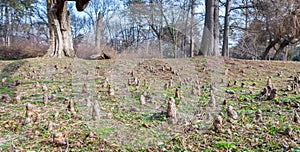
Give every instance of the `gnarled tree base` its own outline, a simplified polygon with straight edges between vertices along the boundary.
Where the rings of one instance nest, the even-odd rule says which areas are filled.
[[[70,14],[68,10],[67,9],[67,1],[69,0],[48,0],[47,2],[48,20],[48,24],[50,33],[50,37],[49,42],[50,46],[46,55],[44,56],[49,57],[74,57],[75,53],[73,48],[73,44],[72,40],[70,22]],[[90,0],[76,0],[76,4],[77,10],[82,11],[85,9]]]

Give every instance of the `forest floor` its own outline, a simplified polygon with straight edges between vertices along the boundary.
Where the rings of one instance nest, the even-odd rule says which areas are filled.
[[[260,61],[255,61],[232,59],[217,57],[197,57],[189,59],[117,59],[94,61],[96,60],[38,58],[8,61],[0,61],[0,77],[3,81],[0,85],[0,94],[3,98],[0,102],[0,151],[300,151],[300,126],[298,113],[300,113],[300,62]],[[167,111],[169,100],[172,96],[175,100],[176,118],[169,118]],[[274,96],[262,92],[268,85]],[[232,110],[237,113],[237,117],[232,116]],[[228,106],[234,109],[228,110]]]

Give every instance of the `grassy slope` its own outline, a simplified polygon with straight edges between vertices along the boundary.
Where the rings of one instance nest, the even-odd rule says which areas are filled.
[[[0,151],[11,151],[15,149],[21,150],[58,151],[67,149],[77,151],[140,150],[178,151],[182,150],[195,151],[238,150],[242,151],[249,150],[281,151],[285,145],[295,151],[300,143],[300,125],[292,122],[295,109],[299,114],[300,96],[293,91],[284,91],[294,78],[292,77],[300,73],[300,63],[290,62],[264,61],[251,61],[231,59],[198,57],[191,59],[150,59],[129,59],[98,61],[87,61],[76,59],[47,59],[41,58],[13,61],[0,61],[1,78],[7,77],[7,84],[0,86],[0,94],[7,93],[13,98],[13,94],[17,92],[21,94],[22,100],[19,104],[0,102]],[[176,87],[180,88],[182,99],[176,99],[178,111],[178,123],[170,126],[164,113],[166,106],[165,100],[174,95]],[[261,89],[266,86],[267,77],[271,77],[272,82],[279,91],[279,98],[272,100],[259,100]],[[216,90],[217,106],[214,112],[206,105],[210,98],[209,87],[212,81],[216,83]],[[221,114],[223,119],[223,130],[214,132],[208,118],[216,114]],[[92,105],[97,102],[100,108],[100,118],[99,122],[91,121],[92,107],[87,106],[86,98],[92,101]],[[25,106],[28,102],[35,106],[31,124],[24,124],[25,114]],[[227,121],[226,107],[232,105],[239,115],[238,121]],[[59,146],[52,141],[53,132],[62,132],[68,144]],[[144,90],[152,102],[145,105],[139,105],[139,97]],[[75,102],[76,116],[67,111],[68,103],[64,99],[73,99]],[[254,123],[255,113],[259,108],[263,113],[263,123]],[[104,80],[108,78],[108,86],[111,85],[115,91],[115,96],[109,96],[107,87],[103,86]],[[128,86],[128,79],[136,78],[140,82],[140,86]],[[53,99],[46,105],[42,104],[44,94],[52,95]],[[82,93],[82,88],[84,81],[88,86],[88,94]],[[292,135],[284,135],[284,130],[288,127],[292,129]],[[36,86],[36,81],[47,86],[49,90],[43,90],[41,86]],[[53,130],[47,130],[47,126],[50,121],[55,124]],[[16,80],[20,80],[22,85],[16,86],[11,84]],[[225,89],[235,91],[234,95],[225,93]],[[165,84],[170,83],[172,78],[173,85],[164,89]],[[237,81],[236,85],[227,86],[228,81],[232,82]],[[245,87],[241,89],[241,83],[246,83]],[[196,115],[205,116],[196,119]],[[228,102],[223,105],[224,98]],[[64,88],[61,93],[59,87]],[[88,135],[93,132],[93,137]],[[282,76],[277,75],[282,72]]]

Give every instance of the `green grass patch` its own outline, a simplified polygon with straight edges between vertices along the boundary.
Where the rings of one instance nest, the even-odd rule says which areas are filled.
[[[224,148],[228,150],[232,149],[236,147],[234,143],[232,142],[220,141],[216,143],[216,147],[219,148]]]

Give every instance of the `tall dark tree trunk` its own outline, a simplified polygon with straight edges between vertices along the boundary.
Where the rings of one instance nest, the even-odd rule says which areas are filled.
[[[229,30],[229,16],[230,4],[230,0],[226,0],[225,7],[225,13],[224,28],[223,39],[222,52],[222,56],[230,57],[229,56],[228,44]]]
[[[11,44],[11,25],[10,21],[11,23],[10,18],[11,20],[10,7],[7,5],[11,5],[6,2],[4,2],[5,6],[4,13],[5,11],[5,21],[4,40],[5,46],[9,47]]]
[[[161,0],[159,1],[160,9],[160,24],[159,22],[160,26],[159,24],[160,29],[159,42],[159,47],[160,57],[162,58],[164,57],[163,50],[162,45],[163,47],[163,39],[162,41],[164,31],[162,30],[164,30],[163,27],[163,0]]]
[[[219,0],[214,0],[214,5],[213,3],[214,9],[214,41],[213,54],[214,56],[218,56],[220,55],[219,48],[219,34],[220,36],[219,28],[220,30],[219,25]]]
[[[83,11],[87,6],[90,1],[91,0],[76,0],[76,5],[77,10],[79,11]],[[75,0],[67,0],[70,1],[75,1]]]
[[[249,16],[249,10],[248,9],[249,5],[248,7],[249,3],[248,5],[248,0],[246,0],[245,3],[246,7],[245,5],[246,9],[245,16],[245,29],[248,29],[248,23],[249,21],[248,22],[249,18],[248,20]]]
[[[204,55],[219,55],[219,18],[218,20],[219,15],[219,11],[218,7],[219,1],[217,0],[205,0],[205,6],[206,10],[205,17],[205,21],[204,26],[205,24],[204,33],[202,39],[201,50]]]
[[[74,57],[75,53],[73,47],[70,24],[70,14],[68,10],[67,9],[67,0],[47,0],[48,22],[49,29],[50,33],[50,37],[49,42],[50,46],[46,55],[46,56],[51,57],[58,57],[60,58],[65,56],[70,57]],[[76,0],[76,4],[77,10],[82,11],[87,5],[89,1],[90,0]]]
[[[155,4],[153,0],[150,0],[149,2],[151,9],[151,24],[150,26],[151,28],[154,32],[159,41],[158,40],[159,57],[162,58],[163,58],[162,42],[163,26],[163,15],[162,0],[156,2],[160,4]],[[154,19],[155,11],[154,13],[156,5],[159,5],[159,7],[158,7],[160,11],[160,19],[158,24],[157,26]]]
[[[265,50],[262,56],[262,59],[265,60],[266,60],[271,49],[277,44],[278,40],[273,40],[275,41],[271,41]]]
[[[211,55],[214,47],[214,13],[214,0],[205,0],[205,9],[206,11],[205,16],[204,31],[202,39],[201,50],[204,55]]]
[[[284,40],[284,41],[280,43],[279,47],[276,51],[273,57],[273,59],[277,59],[278,55],[279,54],[283,52],[284,48],[288,46],[289,45],[289,41],[288,40]]]
[[[46,56],[53,57],[63,57],[65,56],[72,57],[76,54],[74,52],[72,40],[70,26],[70,15],[68,11],[67,10],[67,1],[65,0],[58,1],[52,0],[48,0],[47,6],[48,16],[48,24],[50,32],[50,38],[49,42],[50,46],[46,55]]]
[[[192,21],[189,20],[190,13],[186,13],[185,19],[184,30],[185,28],[184,32],[183,41],[181,41],[180,47],[183,52],[184,50],[184,56],[187,57],[191,57],[190,51],[191,52],[189,48],[189,50],[185,50],[186,44],[187,46],[187,42],[188,40],[190,44],[191,39],[190,41],[190,37],[187,37],[191,35],[190,32],[192,32],[188,30],[190,26],[191,28],[192,26],[191,27],[192,23],[191,25],[187,24]],[[189,5],[187,11],[190,12],[191,10],[191,6],[190,8],[191,2],[190,4],[191,0],[189,0]]]
[[[190,0],[191,10],[191,22],[190,37],[190,57],[194,57],[194,23],[195,11],[194,7],[195,9],[195,0]]]

